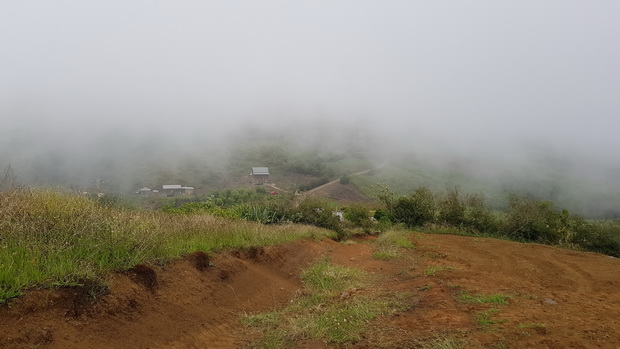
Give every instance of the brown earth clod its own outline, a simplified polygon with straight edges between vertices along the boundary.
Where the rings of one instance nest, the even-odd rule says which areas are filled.
[[[196,269],[200,271],[204,271],[205,270],[211,266],[211,262],[210,258],[208,254],[202,251],[198,251],[193,253],[188,256],[188,260],[190,260]]]
[[[151,291],[155,291],[158,285],[157,278],[157,272],[151,267],[143,264],[139,264],[133,268],[128,271],[131,278],[137,283],[143,286],[147,289]]]

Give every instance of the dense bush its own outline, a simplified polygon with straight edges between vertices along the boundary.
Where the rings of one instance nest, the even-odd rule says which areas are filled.
[[[342,175],[344,176],[341,176],[340,180],[340,184],[341,184],[345,185],[350,183],[351,181],[351,177],[347,175]]]
[[[571,218],[567,210],[560,211],[556,210],[552,202],[542,201],[522,196],[510,195],[508,200],[509,204],[509,209],[504,224],[504,233],[511,238],[532,241],[555,244],[569,240]]]
[[[602,253],[620,258],[620,224],[617,222],[594,222],[596,223],[585,224],[581,224],[576,231],[572,241],[577,245],[587,250]]]
[[[293,211],[293,217],[295,222],[305,223],[340,231],[339,218],[333,214],[334,207],[330,202],[317,198],[307,197],[299,203],[299,204]]]
[[[356,203],[345,208],[343,214],[344,218],[352,223],[357,226],[368,228],[372,226],[372,222],[370,219],[370,212],[368,208],[362,204]]]
[[[383,232],[387,231],[391,229],[393,225],[388,216],[381,216],[380,220],[379,218],[378,220],[377,227],[379,231]]]
[[[508,238],[515,240],[557,245],[603,253],[614,256],[620,256],[620,222],[598,222],[588,221],[578,216],[570,214],[567,210],[556,208],[552,202],[542,201],[529,197],[513,195],[508,196],[507,212],[494,212],[487,208],[484,195],[478,194],[468,194],[463,201],[457,189],[451,189],[436,198],[426,187],[421,187],[409,196],[396,197],[385,185],[378,185],[376,195],[384,204],[386,208],[377,210],[374,217],[379,221],[378,227],[381,231],[393,223],[401,223],[409,227],[418,227],[426,225],[445,230],[454,229],[472,234],[480,234]]]
[[[465,222],[466,226],[474,230],[482,233],[491,234],[498,231],[498,223],[497,219],[491,210],[488,209],[485,204],[485,197],[481,194],[469,194],[466,198],[466,203]]]
[[[433,193],[427,187],[420,187],[412,194],[408,196],[398,198],[391,211],[391,216],[395,222],[402,223],[409,227],[420,226],[434,221],[435,217],[435,201]]]
[[[204,201],[187,203],[176,207],[171,205],[164,208],[164,212],[187,214],[197,214],[204,213],[216,216],[241,219],[269,224],[287,222],[302,223],[330,229],[336,232],[338,238],[347,237],[344,228],[348,225],[362,227],[367,230],[373,227],[381,231],[387,231],[394,224],[402,224],[408,227],[417,227],[427,225],[475,234],[481,233],[488,236],[496,236],[517,240],[559,245],[603,253],[614,256],[620,256],[620,222],[592,222],[555,207],[551,202],[537,200],[533,198],[513,195],[509,196],[506,212],[493,212],[485,206],[485,196],[478,194],[469,194],[462,200],[458,189],[451,189],[436,197],[427,187],[420,187],[410,196],[396,197],[385,187],[378,187],[385,207],[375,211],[374,217],[377,222],[371,222],[369,209],[361,204],[354,204],[344,209],[345,225],[333,213],[336,209],[335,204],[328,201],[315,198],[306,198],[295,205],[295,197],[284,195],[272,196],[258,190],[227,190],[215,193]]]
[[[438,203],[439,213],[439,220],[441,223],[453,225],[457,226],[465,223],[465,215],[466,207],[462,200],[461,201],[459,190],[456,188],[452,188],[445,193],[439,197]]]

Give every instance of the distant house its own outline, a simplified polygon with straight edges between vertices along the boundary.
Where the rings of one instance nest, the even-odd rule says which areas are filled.
[[[144,187],[140,189],[136,192],[136,194],[141,195],[149,195],[153,192],[152,191],[151,189],[147,187]]]
[[[267,167],[253,167],[250,175],[252,178],[252,183],[257,184],[269,183],[269,171]]]
[[[163,193],[168,196],[187,195],[193,195],[194,193],[195,188],[194,187],[178,185],[177,184],[173,185],[162,185]]]

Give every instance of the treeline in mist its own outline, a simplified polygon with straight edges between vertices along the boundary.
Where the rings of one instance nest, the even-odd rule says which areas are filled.
[[[616,221],[592,221],[559,208],[549,201],[541,201],[527,196],[509,195],[507,199],[507,208],[503,211],[494,210],[489,207],[483,194],[472,194],[462,195],[458,189],[454,188],[441,192],[433,192],[426,187],[419,187],[412,194],[399,196],[390,191],[385,185],[378,185],[375,194],[382,204],[369,206],[359,203],[341,207],[328,200],[309,197],[301,199],[292,195],[271,195],[262,188],[251,190],[246,189],[218,192],[202,201],[164,207],[164,211],[171,213],[188,214],[200,213],[256,221],[266,224],[275,224],[286,222],[309,224],[333,230],[343,239],[354,233],[356,228],[361,228],[365,231],[384,231],[399,226],[433,232],[489,236],[524,242],[534,242],[602,253],[620,257],[620,223]],[[341,221],[333,212],[343,210],[345,221]]]

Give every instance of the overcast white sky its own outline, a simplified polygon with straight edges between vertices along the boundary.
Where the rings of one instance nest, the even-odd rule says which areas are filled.
[[[615,0],[447,1],[319,1],[130,1],[21,1],[0,0],[0,108],[2,147],[11,147],[16,138],[46,133],[39,146],[46,147],[60,139],[86,143],[89,134],[113,129],[164,131],[181,126],[191,132],[216,134],[249,118],[305,120],[319,116],[332,122],[363,120],[381,125],[381,129],[399,140],[423,139],[426,146],[469,151],[491,151],[497,147],[543,143],[558,151],[614,159],[620,146],[620,2]]]

